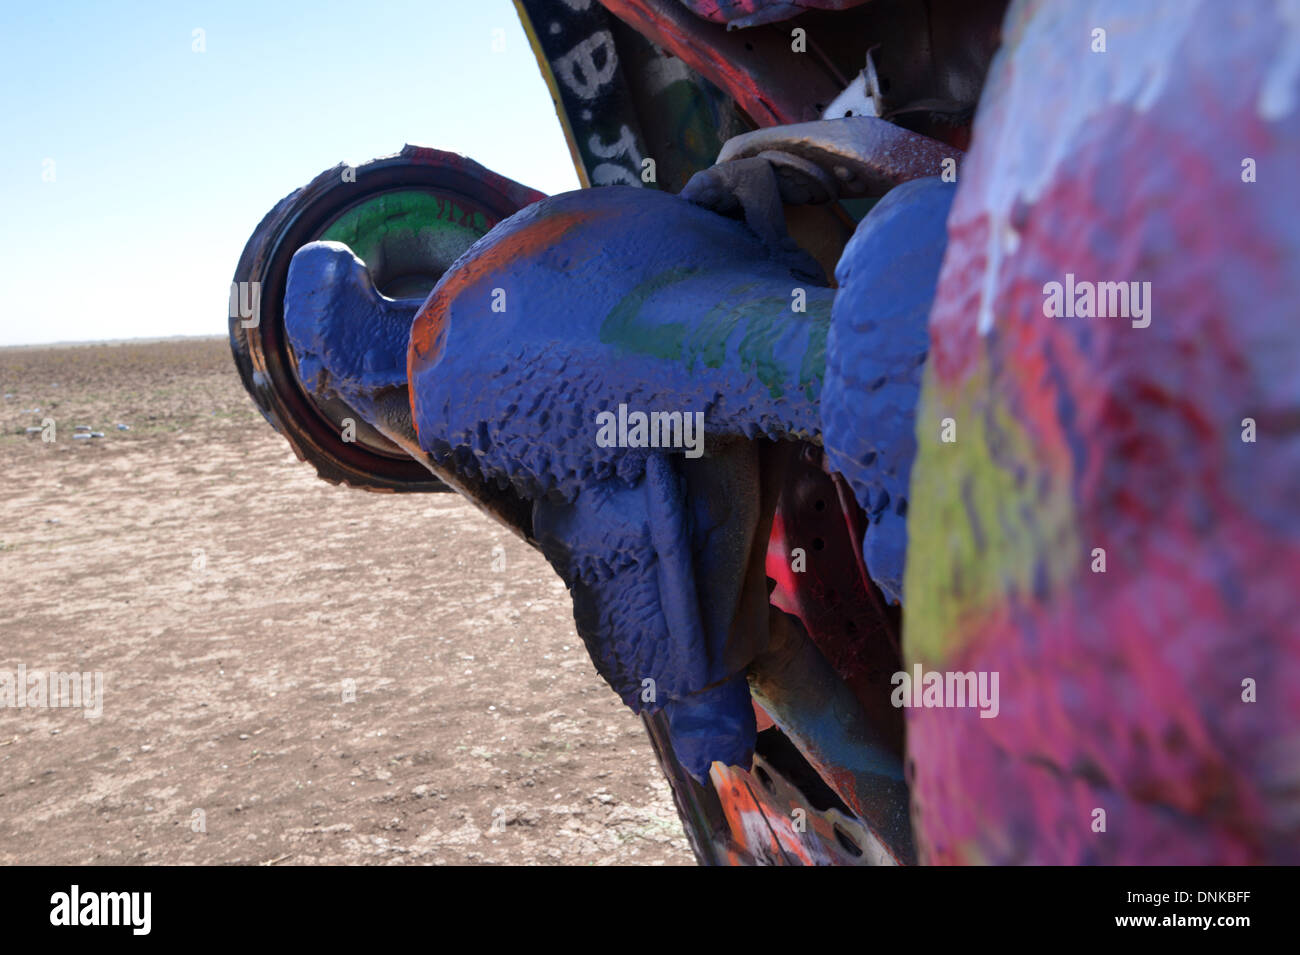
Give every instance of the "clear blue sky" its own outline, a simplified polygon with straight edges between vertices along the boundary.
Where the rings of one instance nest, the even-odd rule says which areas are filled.
[[[0,344],[225,333],[229,282],[244,242],[261,218],[279,199],[338,161],[358,163],[414,142],[463,152],[490,168],[550,194],[579,186],[546,88],[510,0],[376,0],[372,3],[287,0],[224,0],[210,3],[127,2],[7,4],[0,21]],[[206,53],[192,51],[194,29],[205,30]],[[504,30],[505,51],[493,52],[494,30]],[[54,182],[42,181],[47,160],[53,160]]]

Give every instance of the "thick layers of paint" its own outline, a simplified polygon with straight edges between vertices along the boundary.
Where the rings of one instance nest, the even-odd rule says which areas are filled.
[[[835,273],[839,289],[834,302],[821,415],[828,468],[843,473],[870,522],[862,543],[865,565],[886,596],[897,602],[902,599],[910,470],[915,453],[914,418],[928,346],[927,321],[946,244],[945,222],[956,188],[937,179],[918,179],[891,190],[864,220],[845,249]]]
[[[613,188],[555,197],[508,221],[468,252],[431,296],[413,325],[410,369],[412,400],[422,446],[443,466],[477,472],[535,501],[534,532],[541,549],[572,591],[577,626],[600,673],[632,709],[667,707],[674,748],[687,769],[701,779],[715,760],[747,766],[755,725],[743,673],[757,635],[743,635],[739,649],[731,629],[755,524],[758,491],[749,451],[728,458],[727,443],[752,437],[813,436],[831,292],[797,280],[741,225],[673,197],[641,190]],[[701,414],[709,454],[696,464],[684,460],[685,448],[607,447],[597,440],[600,416],[621,407],[635,413]],[[744,538],[731,560],[706,567],[718,535]],[[726,494],[700,488],[731,486]]]
[[[545,199],[504,222],[468,251],[435,289],[413,324],[409,371],[416,424],[426,451],[510,484],[527,497],[558,496],[570,501],[590,483],[617,477],[629,486],[639,480],[649,451],[596,445],[597,415],[624,405],[637,411],[703,411],[707,435],[781,438],[814,435],[818,430],[817,402],[832,292],[792,277],[745,226],[671,196],[621,186]]]
[[[1248,21],[1230,4],[1190,1],[1145,12],[1124,3],[1014,5],[984,97],[950,222],[950,245],[934,307],[912,486],[904,648],[908,666],[1000,673],[1001,713],[991,720],[968,708],[908,711],[914,822],[924,860],[932,862],[1186,864],[1300,861],[1300,631],[1300,511],[1300,353],[1294,327],[1300,292],[1300,196],[1291,173],[1300,165],[1300,23],[1285,4],[1253,6]],[[1061,318],[1046,315],[1044,287],[1069,275],[1091,282],[1150,282],[1152,308],[1146,328],[1125,317]]]
[[[402,446],[411,444],[402,434],[410,430],[404,362],[411,320],[419,301],[389,299],[378,293],[364,264],[347,246],[337,242],[313,242],[293,258],[286,283],[286,330],[295,350],[298,376],[308,391],[320,395],[337,395],[373,426]]]
[[[531,536],[572,592],[576,625],[601,675],[633,710],[666,708],[674,748],[689,772],[702,779],[713,761],[747,766],[756,730],[743,672],[764,646],[767,596],[760,575],[767,528],[759,511],[759,472],[753,439],[821,438],[820,400],[834,293],[793,276],[782,253],[771,254],[747,227],[675,197],[643,190],[610,188],[544,199],[501,224],[462,256],[428,296],[411,325],[406,367],[419,446],[452,484],[496,485],[532,503]],[[878,431],[876,461],[847,449],[839,455],[858,488],[904,495],[912,401],[926,308],[911,306],[934,285],[948,188],[937,183],[903,191],[860,225],[855,264],[845,270],[844,344],[833,408],[838,425]],[[359,264],[339,246],[319,244],[300,251],[291,274],[287,324],[309,388],[331,387],[361,415],[390,414],[382,429],[401,431],[405,423],[390,416],[400,326],[412,303],[382,301],[354,273]],[[696,458],[686,447],[600,441],[602,415],[700,414],[706,454]],[[902,282],[908,294],[873,323],[857,309],[873,307],[872,284]],[[917,217],[927,220],[925,248],[900,258],[893,249]],[[887,336],[899,336],[908,361],[900,375]],[[902,536],[902,508],[878,534]],[[759,576],[748,573],[757,546]],[[360,295],[371,300],[350,306],[346,298]],[[884,264],[899,259],[897,275]],[[311,291],[321,281],[333,291]]]

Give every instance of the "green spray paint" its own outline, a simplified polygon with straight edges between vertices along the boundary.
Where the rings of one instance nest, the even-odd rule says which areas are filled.
[[[380,195],[345,212],[322,233],[319,239],[344,243],[363,261],[374,261],[386,242],[405,235],[416,237],[423,230],[430,229],[444,233],[463,248],[467,248],[489,230],[489,222],[481,212],[466,209],[450,199],[429,192],[405,190]]]
[[[741,335],[735,347],[742,369],[758,378],[774,398],[780,398],[793,386],[815,402],[824,378],[826,341],[834,290],[814,287],[806,289],[806,312],[792,312],[791,291],[770,280],[727,281],[727,275],[688,291],[676,288],[688,280],[709,277],[701,267],[689,266],[666,271],[635,286],[609,313],[601,326],[600,341],[638,353],[683,364],[689,372],[701,367],[721,368],[737,331]],[[713,303],[694,322],[660,320],[666,312],[682,313],[698,300],[704,288]]]

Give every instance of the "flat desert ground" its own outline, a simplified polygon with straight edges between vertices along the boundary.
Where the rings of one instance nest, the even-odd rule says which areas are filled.
[[[573,629],[569,595],[542,557],[453,494],[380,495],[325,484],[263,420],[240,384],[224,338],[88,346],[0,349],[0,671],[103,673],[102,715],[89,719],[84,708],[0,707],[0,864],[690,864],[694,862],[642,725],[599,679]],[[24,431],[54,418],[55,442]],[[78,424],[103,432],[102,438],[73,439]]]

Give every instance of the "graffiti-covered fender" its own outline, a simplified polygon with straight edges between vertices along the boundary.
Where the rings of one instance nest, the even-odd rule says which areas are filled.
[[[908,709],[914,819],[924,861],[943,863],[1295,863],[1300,861],[1300,588],[1300,343],[1295,334],[1300,288],[1300,207],[1294,173],[1300,166],[1300,18],[1289,4],[1253,4],[1248,19],[1236,5],[1192,1],[1165,5],[1016,3],[987,84],[949,223],[950,241],[933,313],[912,487],[904,649],[908,668],[999,677],[997,715],[946,704]]]

